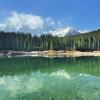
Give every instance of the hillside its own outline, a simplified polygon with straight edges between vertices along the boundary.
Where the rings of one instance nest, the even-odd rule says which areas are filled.
[[[14,33],[16,32],[5,32],[1,31],[0,34],[0,50],[10,50],[27,51],[31,51],[50,50],[52,49],[57,50],[70,50],[87,51],[99,51],[100,49],[100,30],[95,30],[97,31],[93,31],[88,33],[81,34],[81,33],[77,35],[73,36],[69,36],[67,35],[63,37],[54,36],[50,34],[44,34],[40,36],[35,36],[37,35],[32,36],[32,35],[28,33],[26,34],[20,32]]]

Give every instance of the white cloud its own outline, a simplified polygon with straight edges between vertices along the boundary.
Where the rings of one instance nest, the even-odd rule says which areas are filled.
[[[40,16],[36,16],[31,14],[21,13],[13,12],[12,11],[11,16],[7,17],[3,23],[0,23],[0,29],[4,30],[3,29],[11,30],[15,29],[16,30],[20,30],[22,28],[26,27],[31,30],[38,29],[42,29],[44,24],[44,21],[42,17]]]
[[[50,17],[45,17],[45,18],[43,17],[31,14],[23,13],[19,13],[15,11],[13,12],[12,12],[3,20],[2,21],[1,23],[0,21],[0,30],[11,31],[20,31],[24,32],[22,31],[26,32],[37,33],[47,32],[58,27],[60,26],[58,25],[62,23],[59,21],[59,23],[52,18]]]
[[[0,24],[0,29],[4,30],[6,26],[6,24]]]
[[[23,13],[19,13],[15,11],[13,12],[11,12],[9,16],[5,18],[1,23],[0,21],[0,30],[11,31],[19,31],[26,32],[30,32],[34,34],[39,33],[37,34],[46,33],[51,33],[52,35],[63,36],[67,33],[73,28],[69,27],[64,27],[67,25],[63,24],[64,23],[60,20],[54,20],[53,18],[49,17],[43,17],[31,14]],[[52,30],[54,31],[51,31]]]

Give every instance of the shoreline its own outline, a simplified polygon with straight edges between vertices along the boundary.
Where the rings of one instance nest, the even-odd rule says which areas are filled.
[[[47,51],[46,51],[45,55],[47,55],[49,57],[54,57],[52,56],[61,57],[75,57],[88,56],[100,56],[100,51],[87,52],[77,51],[64,51],[66,52],[62,51],[58,51],[51,50]]]
[[[0,51],[0,57],[15,57],[20,56],[18,57],[22,56],[26,56],[39,57],[74,57],[89,56],[93,56],[97,57],[98,56],[99,58],[100,54],[100,51],[91,51],[87,52],[86,50],[86,52],[78,51],[68,51],[60,50],[58,51],[54,50],[40,51],[32,51],[28,52],[22,51],[10,51],[12,50],[5,51],[1,50],[3,51]]]

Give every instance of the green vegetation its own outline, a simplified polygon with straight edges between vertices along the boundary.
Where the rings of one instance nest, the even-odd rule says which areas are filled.
[[[50,34],[44,34],[40,36],[35,35],[33,36],[29,33],[25,34],[20,32],[14,33],[16,32],[3,32],[5,31],[0,32],[0,50],[16,50],[20,51],[22,50],[26,51],[39,50],[52,50],[50,49],[59,50],[71,50],[88,51],[92,51],[96,50],[94,51],[100,50],[100,30],[95,31],[91,32],[78,35],[72,36],[67,36],[67,35],[63,37],[53,36]]]

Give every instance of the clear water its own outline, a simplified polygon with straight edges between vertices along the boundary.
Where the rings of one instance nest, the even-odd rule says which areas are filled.
[[[100,57],[88,57],[68,58],[52,58],[32,57],[18,57],[16,58],[0,58],[0,100],[100,100]]]

